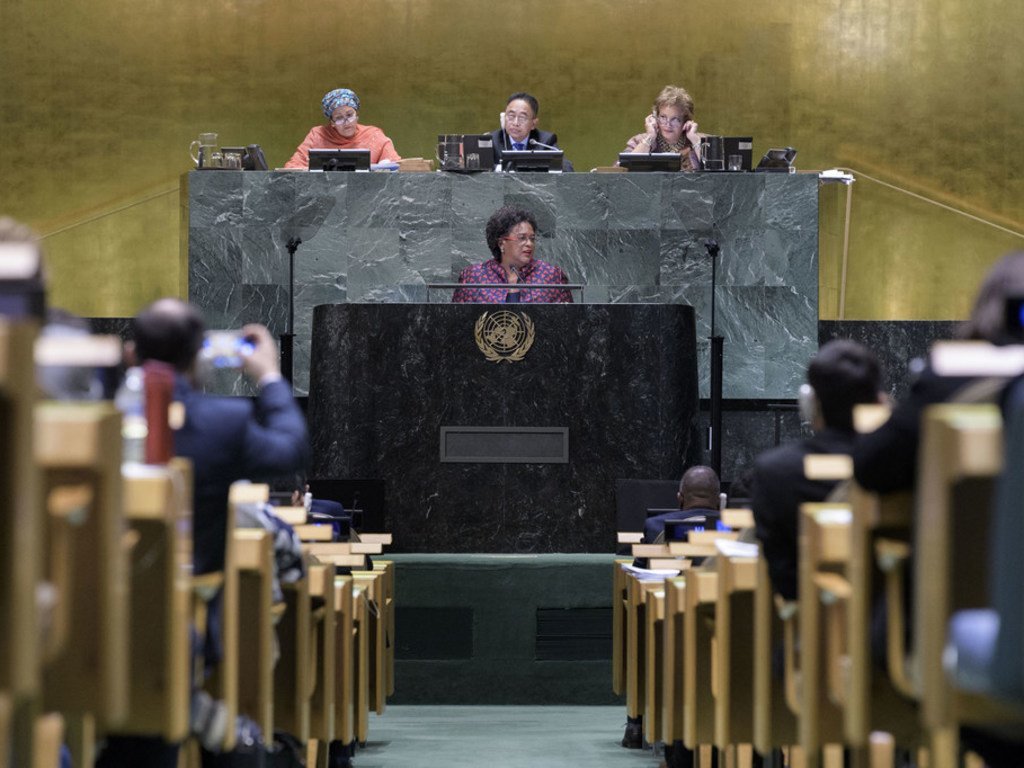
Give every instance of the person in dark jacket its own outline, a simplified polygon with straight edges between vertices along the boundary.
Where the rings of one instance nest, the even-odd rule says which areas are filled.
[[[539,118],[539,101],[527,92],[516,92],[508,98],[502,120],[502,126],[490,134],[493,144],[496,164],[503,169],[502,154],[506,151],[520,151],[562,149],[557,145],[558,139],[555,133],[537,129]],[[573,165],[563,157],[563,171],[569,172],[573,171]]]
[[[882,398],[880,365],[872,352],[861,345],[847,340],[835,340],[823,346],[808,365],[807,382],[801,395],[802,415],[810,421],[814,434],[810,437],[766,451],[755,459],[752,504],[756,534],[762,545],[774,590],[787,600],[797,599],[798,547],[798,516],[800,504],[823,501],[835,486],[835,481],[807,480],[804,475],[804,457],[813,454],[850,454],[854,444],[853,411],[856,404],[879,402]]]

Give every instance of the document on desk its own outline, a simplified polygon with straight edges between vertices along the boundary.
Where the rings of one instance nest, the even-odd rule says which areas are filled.
[[[759,549],[757,543],[742,542],[733,540],[719,539],[715,541],[716,547],[721,555],[727,557],[757,557],[759,553]]]
[[[640,568],[628,563],[624,563],[621,568],[626,572],[634,575],[640,581],[659,581],[679,575],[680,570],[668,569],[650,569]]]

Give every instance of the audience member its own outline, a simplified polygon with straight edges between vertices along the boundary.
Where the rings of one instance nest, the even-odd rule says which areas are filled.
[[[309,451],[306,423],[287,382],[281,376],[276,343],[263,325],[247,325],[241,331],[254,342],[254,351],[244,358],[244,371],[260,388],[254,403],[246,399],[208,396],[197,390],[197,356],[203,341],[204,323],[197,309],[176,299],[161,299],[144,309],[134,320],[134,350],[139,363],[152,359],[172,364],[177,371],[174,398],[184,406],[184,422],[175,432],[175,453],[193,461],[195,494],[194,503],[194,570],[198,574],[219,570],[223,567],[229,485],[237,480],[271,480],[305,468]]]
[[[687,470],[680,481],[677,497],[680,512],[669,512],[647,518],[645,522],[643,543],[654,543],[663,532],[666,520],[682,520],[695,516],[717,516],[720,511],[720,480],[714,469],[708,466],[698,465]]]
[[[835,340],[824,345],[810,362],[807,373],[808,385],[802,388],[801,413],[811,424],[813,436],[766,451],[755,460],[752,507],[757,537],[762,544],[774,590],[789,601],[797,598],[798,549],[798,514],[800,503],[824,501],[835,485],[834,481],[810,480],[804,476],[804,457],[811,454],[850,454],[854,443],[853,409],[856,404],[878,402],[882,399],[880,366],[873,353],[859,344],[845,340]]]
[[[946,401],[976,402],[997,399],[1006,380],[998,379],[980,381],[967,377],[940,377],[923,360],[912,363],[915,376],[908,396],[895,407],[889,420],[876,431],[859,437],[853,450],[855,479],[864,488],[881,493],[912,489],[916,481],[917,457],[922,412],[927,406]],[[1021,341],[1021,335],[1006,326],[1006,300],[1013,297],[1024,297],[1024,250],[1006,255],[991,268],[980,287],[970,318],[961,329],[960,336],[965,339],[987,341],[996,345]]]

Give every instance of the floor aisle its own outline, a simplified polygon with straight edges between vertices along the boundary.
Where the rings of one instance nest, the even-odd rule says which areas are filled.
[[[356,752],[355,768],[531,768],[559,768],[573,766],[592,768],[656,768],[659,762],[650,751],[626,750],[619,745],[625,723],[625,707],[549,706],[389,706],[382,717],[370,719],[370,740],[365,748]]]

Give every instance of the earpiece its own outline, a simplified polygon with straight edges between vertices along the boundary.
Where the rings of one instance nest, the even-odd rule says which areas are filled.
[[[807,424],[812,424],[818,411],[818,403],[815,391],[810,384],[805,383],[800,386],[798,393],[798,405],[801,421]]]

